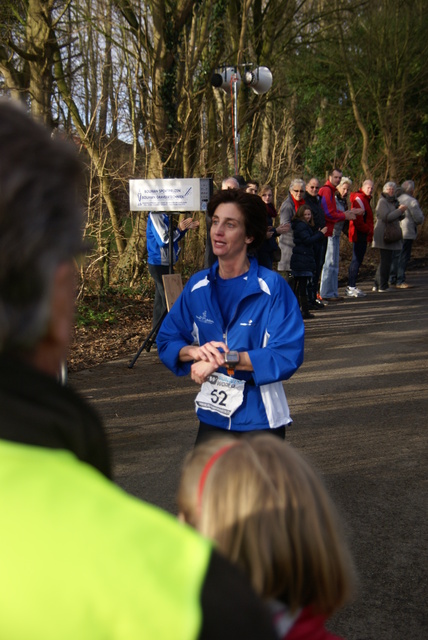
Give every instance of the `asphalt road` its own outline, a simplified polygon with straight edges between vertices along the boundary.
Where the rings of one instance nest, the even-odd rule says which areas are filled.
[[[355,602],[337,615],[330,623],[331,630],[351,640],[426,640],[428,636],[427,605],[428,531],[427,521],[428,397],[428,271],[410,272],[408,279],[416,288],[379,293],[371,293],[371,282],[362,283],[368,297],[331,304],[306,323],[305,362],[285,387],[294,423],[287,433],[287,440],[306,455],[322,474],[344,520],[359,575],[359,589]],[[112,448],[117,482],[128,491],[174,513],[176,488],[183,458],[193,445],[197,424],[193,409],[196,386],[187,378],[176,378],[166,370],[153,352],[141,354],[133,369],[128,368],[129,360],[119,360],[70,375],[70,383],[94,404],[104,418]]]

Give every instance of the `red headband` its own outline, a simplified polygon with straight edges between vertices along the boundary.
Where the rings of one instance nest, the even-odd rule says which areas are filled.
[[[198,511],[202,510],[201,509],[202,501],[202,496],[207,477],[209,472],[216,461],[227,451],[238,443],[236,442],[229,444],[225,445],[218,450],[209,458],[204,467],[201,474],[199,482],[198,491],[197,501],[198,507]]]

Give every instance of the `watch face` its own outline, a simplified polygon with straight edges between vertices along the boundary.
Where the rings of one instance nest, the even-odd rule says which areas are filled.
[[[238,364],[239,362],[239,353],[235,351],[231,351],[225,354],[225,363],[228,364]]]

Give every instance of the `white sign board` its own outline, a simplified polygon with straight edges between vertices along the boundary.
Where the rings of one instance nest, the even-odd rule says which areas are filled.
[[[169,212],[204,211],[207,203],[211,194],[209,186],[212,182],[211,179],[205,179],[194,178],[190,179],[137,179],[129,181],[130,210],[135,211],[164,211]]]

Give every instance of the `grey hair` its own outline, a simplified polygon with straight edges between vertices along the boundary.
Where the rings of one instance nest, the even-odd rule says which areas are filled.
[[[415,184],[414,181],[410,180],[407,180],[403,182],[401,186],[404,192],[409,193],[413,193],[415,188]]]
[[[0,352],[31,350],[46,334],[50,319],[51,290],[56,269],[61,263],[69,261],[82,250],[82,213],[78,196],[81,173],[81,167],[74,149],[64,142],[52,139],[48,130],[28,117],[24,110],[10,101],[4,100],[0,102]]]
[[[389,181],[385,183],[382,189],[382,191],[387,191],[385,190],[393,187],[395,190],[396,186],[396,183],[392,181]]]
[[[296,186],[302,186],[304,189],[306,185],[304,180],[303,179],[295,178],[291,181],[289,189],[291,190]]]
[[[339,187],[345,184],[352,186],[353,182],[349,177],[343,176],[342,177],[338,186]]]
[[[221,184],[221,188],[222,190],[230,188],[234,188],[238,189],[239,188],[239,184],[237,179],[231,176],[223,179]],[[233,185],[233,186],[230,185],[234,184]]]

